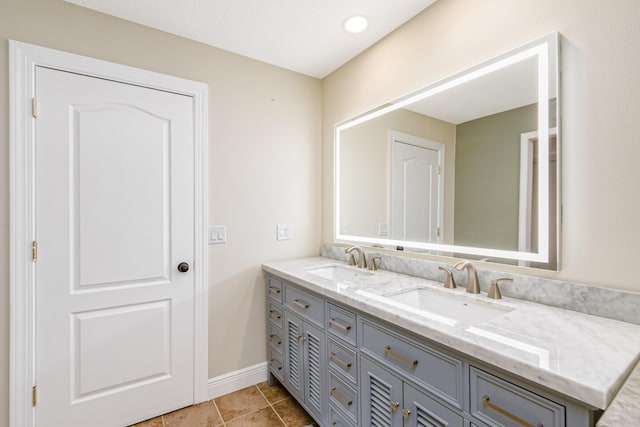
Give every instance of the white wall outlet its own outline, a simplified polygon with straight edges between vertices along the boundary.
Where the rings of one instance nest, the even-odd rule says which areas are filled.
[[[211,244],[225,244],[227,240],[226,226],[210,226],[208,230],[208,242],[211,246]]]
[[[378,226],[378,232],[379,236],[388,236],[388,224],[386,223],[379,223]]]
[[[292,225],[290,224],[278,224],[277,227],[277,240],[291,240],[292,236]]]

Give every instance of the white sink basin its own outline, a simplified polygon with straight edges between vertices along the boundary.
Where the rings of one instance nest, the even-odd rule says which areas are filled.
[[[500,306],[468,298],[463,296],[449,295],[443,292],[423,288],[419,288],[392,295],[388,295],[385,297],[393,301],[419,310],[429,312],[452,319],[474,325],[478,325],[496,318],[513,310],[513,308]]]
[[[342,282],[361,283],[369,278],[370,278],[374,275],[367,271],[353,267],[349,267],[341,265],[330,265],[307,270],[312,274],[338,282]]]

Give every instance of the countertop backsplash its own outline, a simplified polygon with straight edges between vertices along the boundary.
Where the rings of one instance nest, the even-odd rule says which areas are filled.
[[[500,284],[500,289],[503,296],[524,300],[602,317],[623,321],[640,325],[640,293],[596,287],[583,284],[525,275],[485,270],[476,266],[482,292],[487,292],[491,281],[500,278],[514,278],[512,283],[504,282]],[[372,250],[366,250],[367,258],[376,255],[381,257],[377,267],[381,269],[417,277],[443,282],[445,273],[438,269],[439,265],[452,270],[452,264],[379,253]],[[348,261],[348,256],[342,246],[326,244],[321,247],[321,256],[342,261]],[[466,284],[467,271],[454,271],[454,277],[459,286]]]

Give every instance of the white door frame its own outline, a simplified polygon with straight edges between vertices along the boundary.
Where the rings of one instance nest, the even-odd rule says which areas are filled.
[[[10,266],[10,354],[9,427],[35,427],[35,412],[32,403],[32,387],[35,383],[35,268],[32,258],[32,243],[34,239],[35,190],[34,169],[34,126],[32,112],[32,101],[35,91],[35,68],[40,66],[162,90],[193,97],[194,113],[195,165],[195,232],[194,275],[195,279],[194,310],[194,403],[208,400],[208,270],[206,231],[207,227],[208,137],[208,88],[206,84],[68,53],[10,40],[9,44],[10,68]]]
[[[518,251],[523,252],[531,252],[532,201],[533,171],[534,156],[533,145],[538,138],[538,131],[532,131],[521,134],[520,143],[520,175],[519,206]],[[557,128],[550,128],[548,134],[549,138],[557,135]],[[520,260],[517,265],[526,267],[530,265],[529,261]]]

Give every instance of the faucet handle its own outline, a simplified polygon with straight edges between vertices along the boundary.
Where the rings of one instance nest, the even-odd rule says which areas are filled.
[[[499,287],[499,282],[504,281],[513,282],[513,278],[499,278],[492,281],[487,296],[488,298],[497,299],[501,299],[502,297]]]
[[[376,262],[376,260],[380,261],[381,260],[381,256],[377,255],[370,257],[369,262],[368,269],[371,270],[377,270],[378,268]]]
[[[445,288],[454,289],[456,288],[456,285],[455,280],[451,271],[444,267],[440,266],[438,266],[438,268],[446,273],[446,277],[444,282],[444,286]]]
[[[348,252],[349,255],[348,260],[348,265],[356,265],[356,261],[353,252]]]

